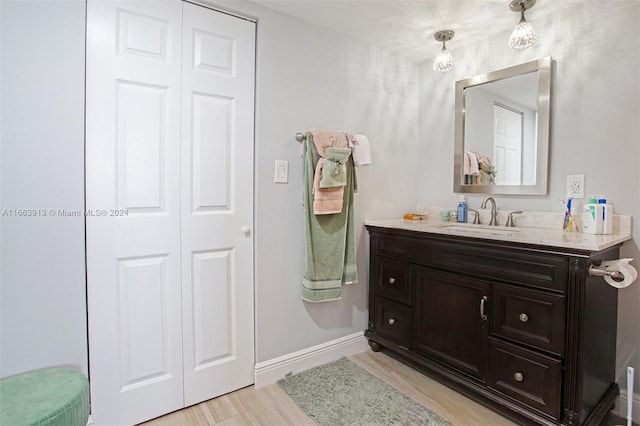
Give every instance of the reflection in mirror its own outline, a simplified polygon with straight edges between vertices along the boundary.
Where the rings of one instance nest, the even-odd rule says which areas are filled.
[[[468,192],[502,194],[546,194],[547,186],[548,141],[549,136],[550,71],[551,57],[456,82],[456,137],[454,167],[454,191],[460,193]]]

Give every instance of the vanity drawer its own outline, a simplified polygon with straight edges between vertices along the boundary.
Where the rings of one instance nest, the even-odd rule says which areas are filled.
[[[510,285],[493,283],[493,303],[491,321],[491,331],[492,335],[508,338],[552,353],[562,357],[564,353],[565,327],[565,296],[548,292],[534,290]]]
[[[378,256],[376,259],[375,284],[375,294],[410,306],[412,302],[412,287],[410,278],[411,268],[411,264],[396,260]]]
[[[513,345],[490,338],[489,347],[489,371],[487,383],[489,387],[544,413],[556,419],[560,419],[562,372],[562,365],[559,360],[538,354]]]
[[[565,256],[535,251],[474,238],[459,239],[460,237],[445,237],[433,235],[396,235],[385,231],[375,230],[372,248],[378,255],[420,265],[470,276],[546,289],[561,293],[565,292],[568,273],[568,261]]]
[[[376,329],[377,333],[397,342],[406,347],[410,347],[411,333],[411,308],[384,298],[376,297],[375,307],[376,315]]]

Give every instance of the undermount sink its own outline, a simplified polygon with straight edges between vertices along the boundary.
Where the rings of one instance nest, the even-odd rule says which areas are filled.
[[[454,223],[450,224],[444,224],[438,227],[458,233],[483,234],[486,235],[502,235],[506,236],[515,233],[520,232],[519,228],[500,226],[481,225],[462,223]]]

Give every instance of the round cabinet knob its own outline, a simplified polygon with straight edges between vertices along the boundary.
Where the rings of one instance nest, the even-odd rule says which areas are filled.
[[[393,318],[390,318],[388,321],[389,325],[395,325],[393,324],[397,321]]]
[[[525,313],[521,313],[519,316],[520,321],[524,323],[528,321],[528,315]]]
[[[390,277],[388,281],[390,285],[391,283],[392,285],[395,284],[396,280],[395,278],[391,277],[391,279]]]
[[[251,235],[251,231],[250,227],[246,226],[243,226],[241,229],[241,230],[245,237],[249,237]]]
[[[522,382],[524,378],[523,373],[519,372],[515,372],[517,373],[514,373],[514,379],[519,382]]]

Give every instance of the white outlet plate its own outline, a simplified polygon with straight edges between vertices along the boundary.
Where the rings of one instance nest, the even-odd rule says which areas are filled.
[[[572,197],[574,199],[580,199],[584,198],[584,175],[568,175],[566,183],[566,193],[568,197]]]

